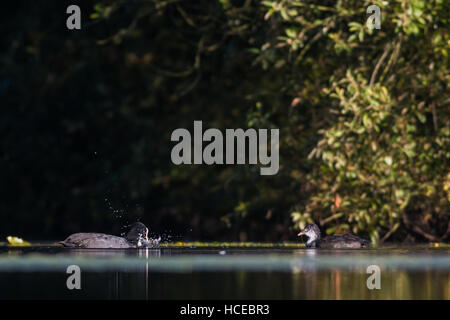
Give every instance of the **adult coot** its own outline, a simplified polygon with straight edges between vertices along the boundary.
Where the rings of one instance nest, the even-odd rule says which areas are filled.
[[[76,233],[71,235],[59,243],[67,247],[84,248],[135,248],[152,246],[159,243],[160,239],[148,239],[148,228],[142,223],[136,221],[131,227],[125,238],[101,233]]]

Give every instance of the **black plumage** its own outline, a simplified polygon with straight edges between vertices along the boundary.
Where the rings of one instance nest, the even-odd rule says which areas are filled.
[[[135,248],[152,246],[158,244],[160,239],[148,239],[148,228],[142,223],[136,221],[131,227],[125,238],[101,233],[76,233],[71,235],[59,243],[67,247],[80,248],[114,248],[118,249],[129,248]]]

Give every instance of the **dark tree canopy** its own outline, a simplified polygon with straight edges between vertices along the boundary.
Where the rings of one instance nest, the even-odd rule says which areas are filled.
[[[82,30],[67,30],[66,25],[68,1],[19,1],[2,16],[0,51],[0,131],[1,135],[0,236],[15,234],[30,238],[51,239],[79,231],[120,232],[123,225],[140,219],[156,232],[171,235],[171,239],[279,241],[297,238],[295,230],[314,220],[328,233],[350,232],[370,237],[373,242],[394,241],[447,241],[450,233],[450,184],[449,31],[449,6],[446,0],[350,1],[254,1],[248,0],[156,1],[77,1],[82,11]],[[193,120],[201,120],[207,128],[280,128],[280,172],[273,176],[261,176],[257,165],[173,165],[170,159],[172,131],[178,128],[193,129]],[[368,29],[366,8],[373,3],[381,7],[381,29]]]

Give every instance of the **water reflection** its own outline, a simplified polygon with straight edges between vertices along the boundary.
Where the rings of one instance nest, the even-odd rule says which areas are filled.
[[[381,290],[368,290],[366,286],[366,274],[337,271],[319,272],[272,273],[239,271],[235,272],[201,273],[153,273],[143,269],[141,272],[127,272],[83,273],[82,290],[68,290],[65,286],[66,276],[62,273],[35,274],[31,273],[0,273],[1,299],[148,299],[446,299],[450,299],[449,275],[438,272],[421,273],[400,271],[383,274]]]
[[[205,249],[151,248],[136,250],[116,250],[36,248],[0,248],[0,299],[288,299],[450,299],[450,258],[448,249],[432,250],[425,248],[393,248],[389,250],[343,250],[287,249],[273,250],[267,249],[209,248]],[[82,290],[68,290],[66,286],[66,267],[70,264],[78,264],[82,271]],[[368,276],[366,269],[369,264],[379,264],[381,271],[381,289],[368,290],[366,283]]]
[[[161,256],[161,249],[156,249],[145,248],[141,249],[125,250],[115,249],[111,249],[107,250],[101,249],[69,249],[64,251],[64,254],[73,256],[88,257],[98,258],[111,257],[117,258],[124,257],[138,257],[147,259],[151,257],[153,258]]]

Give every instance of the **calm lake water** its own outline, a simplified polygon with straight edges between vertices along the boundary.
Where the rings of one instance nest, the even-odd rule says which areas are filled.
[[[310,249],[283,245],[247,247],[225,246],[191,247],[166,244],[161,248],[116,250],[78,249],[59,248],[52,246],[14,247],[0,246],[0,299],[445,299],[450,300],[450,249],[448,245],[441,246],[387,247],[363,250],[332,250]],[[81,271],[81,290],[68,290],[66,283],[69,276],[66,272],[68,265],[78,265]],[[367,279],[372,275],[366,271],[370,265],[379,266],[381,289],[367,289]]]

